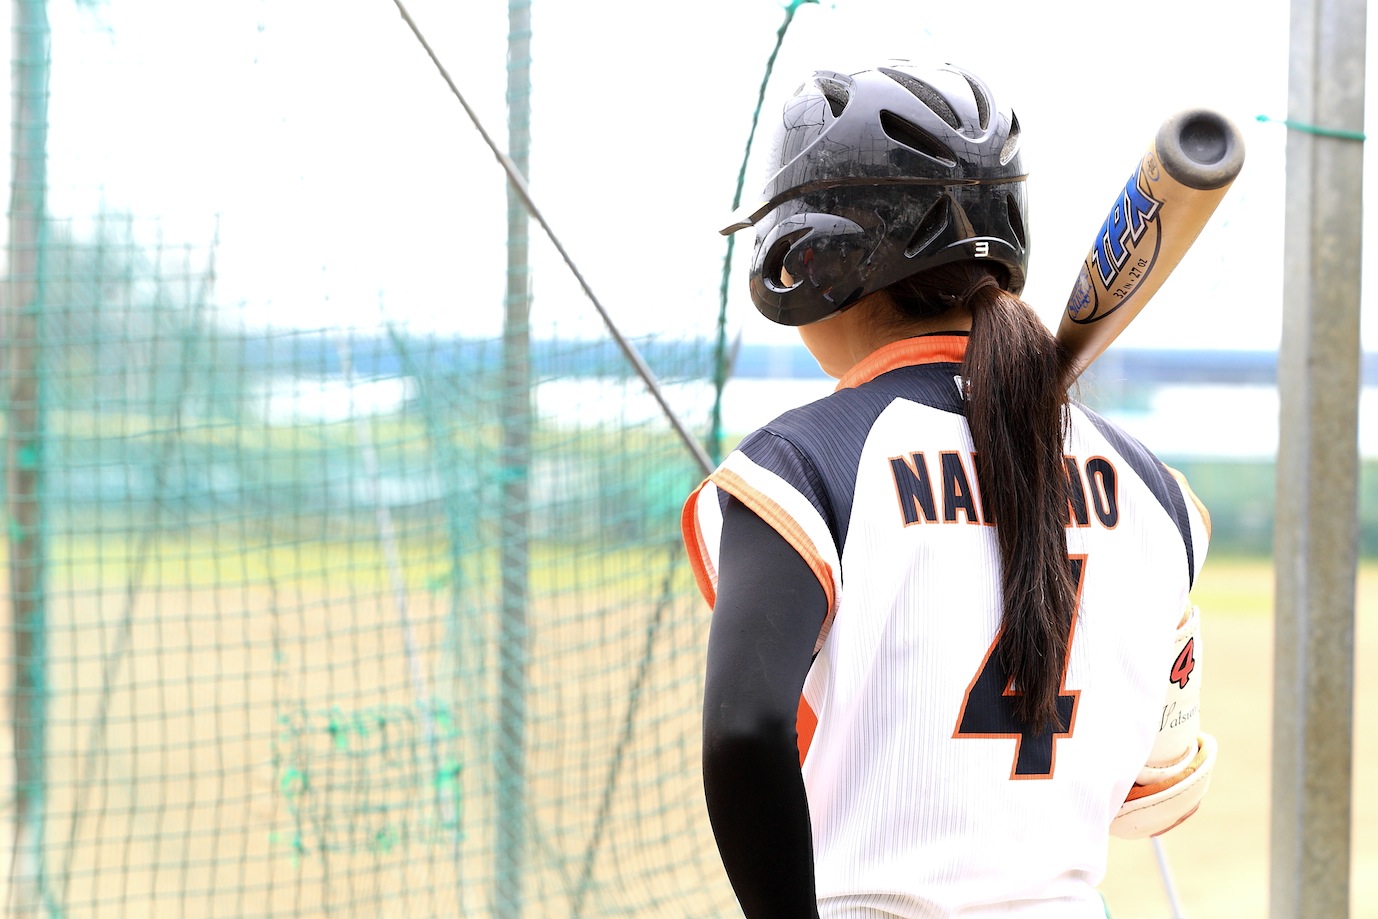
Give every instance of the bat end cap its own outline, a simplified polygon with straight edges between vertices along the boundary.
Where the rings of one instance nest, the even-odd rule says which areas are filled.
[[[1244,143],[1242,133],[1224,114],[1208,109],[1189,109],[1177,113],[1165,121],[1158,132],[1154,145],[1164,170],[1179,183],[1198,190],[1214,190],[1229,185],[1242,169],[1244,158]]]

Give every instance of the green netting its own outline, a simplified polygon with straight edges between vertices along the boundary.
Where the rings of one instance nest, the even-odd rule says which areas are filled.
[[[9,535],[10,572],[33,587],[13,597],[18,637],[30,640],[9,662],[31,688],[15,715],[17,877],[52,915],[264,915],[488,912],[498,896],[497,836],[520,820],[518,898],[539,915],[634,914],[655,901],[713,889],[711,843],[702,838],[695,784],[698,673],[704,614],[682,563],[676,508],[698,471],[663,422],[626,412],[637,385],[600,344],[533,346],[536,375],[587,386],[598,411],[588,422],[536,420],[529,450],[515,463],[503,459],[502,343],[413,333],[403,323],[363,329],[265,334],[217,325],[198,267],[211,253],[136,248],[120,224],[102,223],[94,240],[50,224],[42,250],[49,278],[36,313],[36,432],[17,443],[16,467],[32,470],[35,515]],[[651,348],[672,376],[707,372],[696,347]]]
[[[319,251],[289,231],[295,203],[266,194],[246,207],[282,206],[283,234],[253,250],[264,266],[305,265],[257,288],[244,282],[245,246],[234,199],[246,187],[222,171],[181,187],[176,221],[121,180],[137,125],[97,149],[49,137],[48,108],[70,112],[142,54],[169,53],[156,83],[174,94],[181,67],[210,51],[139,40],[100,4],[57,5],[21,0],[12,6],[17,47],[5,371],[8,728],[0,736],[6,805],[4,903],[14,916],[718,916],[733,906],[702,811],[697,710],[707,616],[679,544],[678,509],[702,471],[568,281],[547,282],[522,328],[503,327],[502,264],[456,272],[450,287],[417,291],[401,281],[359,291],[348,264],[313,264]],[[276,109],[271,77],[255,76],[294,35],[293,55],[310,57],[313,31],[294,32],[292,4],[204,4],[204,10],[250,35],[211,63],[239,63],[255,106],[222,112],[216,137],[188,138],[188,150],[249,135],[289,119]],[[698,335],[642,333],[632,339],[691,429],[709,432],[720,378],[708,297]],[[367,194],[368,179],[265,150],[250,166],[263,178],[277,166],[338,196]],[[454,179],[467,220],[503,227],[502,174]],[[378,226],[358,228],[377,248],[435,261],[425,241]],[[62,68],[94,47],[107,57],[109,75],[96,65]],[[131,98],[121,126],[157,100]],[[532,261],[550,261],[547,242],[531,239]],[[463,260],[463,238],[444,256]]]

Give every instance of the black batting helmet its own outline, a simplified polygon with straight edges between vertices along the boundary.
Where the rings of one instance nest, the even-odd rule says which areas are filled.
[[[752,299],[763,316],[790,327],[813,323],[848,308],[864,296],[921,271],[962,259],[989,259],[1005,269],[1004,288],[1018,294],[1023,288],[1028,256],[1025,177],[1019,153],[1020,129],[1015,113],[1000,104],[982,79],[956,66],[921,67],[898,61],[850,74],[817,70],[786,102],[769,157],[769,179],[758,203],[741,208],[723,234],[754,225],[758,230],[749,281]]]

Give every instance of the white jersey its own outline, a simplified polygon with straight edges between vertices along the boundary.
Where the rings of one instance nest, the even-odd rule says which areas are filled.
[[[786,414],[745,439],[685,504],[684,532],[702,591],[713,602],[722,508],[729,494],[744,502],[793,544],[817,575],[830,605],[803,692],[799,720],[801,759],[813,830],[820,916],[959,916],[1100,917],[1105,914],[1096,887],[1104,875],[1110,824],[1147,757],[1159,724],[1175,631],[1206,550],[1208,519],[1183,481],[1125,433],[1080,406],[1072,407],[1065,462],[1069,477],[1068,546],[1080,598],[1060,700],[1066,732],[1035,735],[1014,718],[1004,671],[991,654],[1001,620],[1000,565],[994,529],[984,510],[957,378],[966,338],[936,335],[889,344],[855,368],[829,397]]]

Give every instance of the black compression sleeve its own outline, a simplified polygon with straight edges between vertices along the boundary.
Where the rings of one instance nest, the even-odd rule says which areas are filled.
[[[798,757],[796,718],[801,690],[828,606],[823,588],[802,557],[771,527],[734,498],[725,510],[720,549],[719,580],[708,645],[703,722],[703,770],[707,808],[723,863],[747,919],[810,919],[817,915],[809,812]]]

